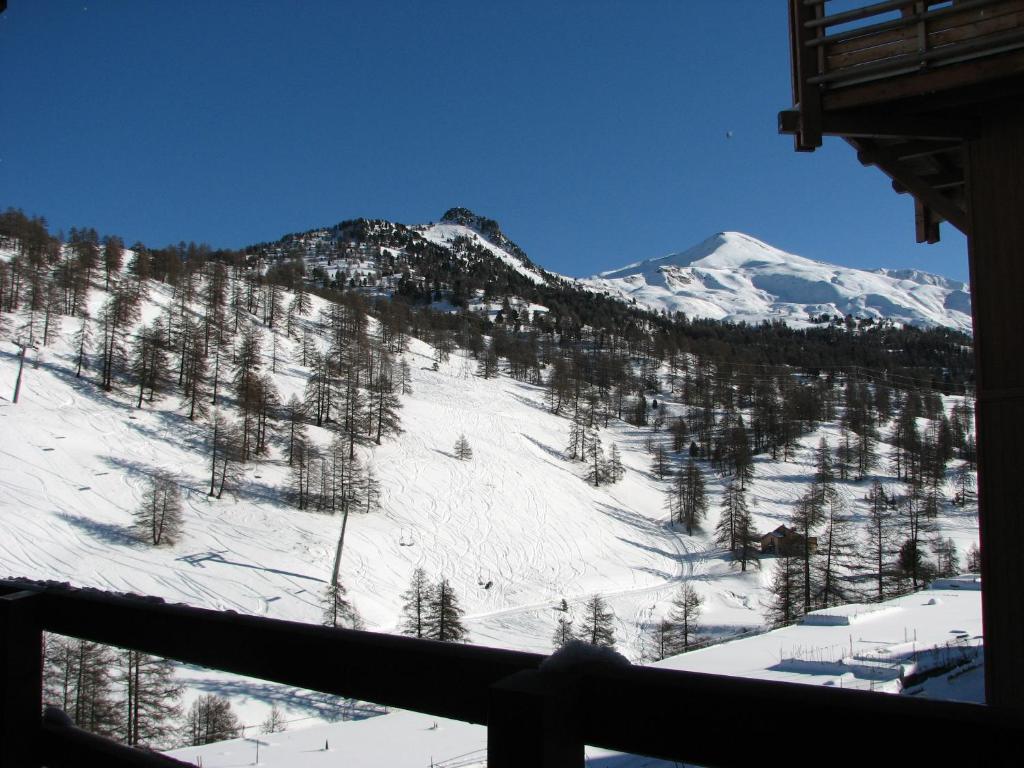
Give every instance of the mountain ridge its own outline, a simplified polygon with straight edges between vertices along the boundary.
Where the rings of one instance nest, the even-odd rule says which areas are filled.
[[[909,325],[950,327],[970,333],[971,327],[969,286],[963,283],[919,270],[886,268],[867,270],[841,266],[788,253],[741,232],[720,232],[688,249],[637,262],[576,281],[588,289],[611,294],[654,311],[735,322],[758,322],[780,320],[799,326],[847,316],[874,322],[888,320]]]

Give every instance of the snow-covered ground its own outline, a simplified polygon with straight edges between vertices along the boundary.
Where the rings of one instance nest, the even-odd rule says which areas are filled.
[[[762,625],[771,560],[742,574],[711,542],[724,479],[709,473],[710,513],[703,530],[690,537],[668,522],[664,505],[667,482],[654,478],[645,444],[650,431],[615,422],[600,434],[606,451],[616,443],[627,471],[621,483],[594,488],[583,481],[584,469],[564,456],[570,422],[545,410],[542,389],[506,377],[485,380],[475,375],[476,362],[459,352],[434,368],[435,350],[414,339],[405,355],[412,372],[412,394],[403,397],[402,435],[360,451],[381,482],[381,510],[350,519],[341,571],[343,583],[369,629],[397,632],[404,592],[414,567],[423,567],[431,579],[449,578],[463,608],[471,643],[549,653],[559,602],[564,598],[575,615],[593,593],[604,595],[615,614],[618,648],[633,661],[642,658],[646,629],[666,615],[679,584],[688,579],[705,599],[701,620],[705,633],[723,637]],[[76,379],[71,338],[80,321],[64,317],[58,340],[26,361],[19,403],[11,402],[18,362],[15,345],[4,339],[0,349],[0,576],[53,579],[114,591],[148,594],[197,606],[309,622],[320,621],[320,595],[328,582],[340,519],[295,509],[286,496],[288,469],[279,443],[267,459],[248,464],[240,481],[221,499],[210,498],[205,425],[188,421],[175,395],[137,409],[131,391],[103,393],[88,372]],[[274,701],[284,707],[286,719],[312,723],[346,715],[345,706],[280,687],[184,668],[181,673],[193,696],[210,690],[229,694],[246,724],[261,721]],[[813,450],[822,434],[835,446],[838,428],[828,425],[804,439],[791,463],[758,456],[747,496],[762,531],[786,522],[812,472]],[[185,505],[184,536],[174,547],[153,548],[136,541],[129,527],[149,477],[161,469],[177,478]],[[297,343],[280,335],[276,385],[283,401],[302,391],[309,371],[300,365]],[[963,552],[978,538],[974,511],[946,506],[940,528]],[[856,521],[862,520],[869,481],[839,483]],[[170,287],[153,283],[142,319],[150,321],[171,301]],[[452,445],[464,433],[474,451],[471,461],[458,461]],[[312,438],[325,445],[333,433],[310,426]],[[671,397],[658,396],[668,416],[680,410]],[[94,318],[104,294],[94,289],[90,309]],[[265,370],[270,366],[268,338],[264,344]]]
[[[900,678],[924,673],[947,664],[977,668],[976,676],[947,680],[948,690],[940,698],[983,702],[983,690],[979,692],[973,684],[980,675],[982,634],[980,582],[972,577],[938,580],[931,589],[877,604],[844,606],[812,612],[799,624],[666,659],[653,665],[665,668],[771,680],[894,692],[901,691]]]
[[[968,285],[916,270],[862,270],[829,264],[787,253],[742,233],[725,231],[688,250],[634,264],[578,281],[583,287],[617,296],[656,311],[682,312],[691,317],[755,323],[779,320],[798,327],[810,325],[809,317],[847,315],[921,326],[945,325],[970,334],[972,325]]]
[[[981,703],[984,699],[982,656],[980,649],[981,618],[979,582],[971,576],[937,581],[932,589],[874,605],[833,608],[811,614],[801,624],[669,658],[652,665],[661,668],[895,693],[900,691],[899,676],[934,673],[906,692],[912,695]],[[399,710],[377,718],[268,734],[253,734],[247,738],[178,750],[172,756],[210,768],[226,768],[254,761],[258,745],[260,765],[309,767],[340,764],[362,768],[381,766],[418,768],[427,765],[439,768],[473,768],[486,765],[486,728]],[[613,768],[669,767],[673,763],[587,747],[588,763]]]

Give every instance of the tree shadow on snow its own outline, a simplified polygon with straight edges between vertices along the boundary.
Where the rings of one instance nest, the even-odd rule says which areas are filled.
[[[191,688],[231,698],[253,699],[269,704],[275,704],[293,710],[299,710],[311,717],[317,717],[333,722],[343,720],[359,720],[387,713],[387,709],[379,705],[265,681],[235,680],[218,680],[201,678],[179,677],[178,681]],[[197,669],[186,665],[184,669]]]
[[[57,517],[72,526],[97,539],[109,544],[140,547],[142,544],[132,531],[131,527],[96,521],[84,516],[66,512],[60,512]]]

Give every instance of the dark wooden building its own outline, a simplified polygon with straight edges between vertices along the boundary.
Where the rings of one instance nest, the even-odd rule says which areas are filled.
[[[802,555],[804,548],[804,540],[802,535],[795,530],[784,525],[780,525],[779,527],[762,535],[760,539],[760,549],[762,554],[771,554],[786,557],[791,556]],[[815,553],[817,549],[817,537],[810,537],[808,541],[808,549],[811,554]]]
[[[1016,437],[1024,433],[1024,335],[1020,328],[1020,305],[1024,290],[1024,0],[896,0],[845,4],[840,12],[827,0],[789,0],[794,108],[779,113],[780,131],[794,135],[797,151],[813,151],[825,136],[839,136],[852,146],[862,164],[875,166],[891,178],[894,191],[913,196],[917,242],[937,242],[944,221],[967,235],[976,355],[980,514],[987,699],[990,704],[1024,712],[1024,564],[1016,552],[1024,535]]]

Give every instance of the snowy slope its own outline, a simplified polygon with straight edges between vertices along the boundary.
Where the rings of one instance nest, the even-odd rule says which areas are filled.
[[[707,473],[711,512],[703,530],[690,537],[667,522],[664,504],[667,482],[654,478],[645,444],[650,431],[615,422],[600,433],[606,451],[616,443],[628,472],[620,484],[595,488],[583,482],[584,468],[564,457],[570,422],[545,410],[542,389],[506,377],[477,378],[475,361],[456,353],[433,369],[435,349],[414,339],[405,357],[411,368],[413,394],[403,397],[402,436],[360,449],[382,484],[382,510],[350,519],[342,568],[343,584],[370,629],[395,632],[412,569],[421,565],[431,578],[449,578],[464,609],[471,642],[549,653],[559,600],[565,597],[574,616],[593,593],[602,593],[615,613],[618,648],[634,661],[644,655],[644,632],[666,614],[680,582],[691,578],[705,600],[701,624],[708,635],[723,636],[762,625],[770,568],[740,573],[711,541],[725,478]],[[64,317],[59,339],[27,360],[19,404],[10,401],[17,369],[16,346],[0,341],[0,568],[0,575],[65,581],[110,590],[154,595],[198,606],[311,622],[320,621],[319,597],[329,577],[340,519],[295,509],[284,492],[289,471],[279,442],[266,460],[248,464],[238,485],[220,500],[206,496],[209,485],[206,426],[186,419],[175,395],[139,409],[130,391],[102,393],[89,372],[76,379],[71,338],[81,321]],[[747,496],[762,531],[784,523],[813,471],[813,451],[823,434],[834,447],[839,431],[830,424],[804,438],[790,463],[758,456]],[[133,539],[129,528],[149,476],[162,468],[177,477],[186,507],[184,539],[172,547],[150,548]],[[278,331],[279,365],[273,380],[283,400],[302,391],[310,371],[299,364],[298,344]],[[946,510],[940,533],[954,538],[961,553],[977,540],[977,524],[971,508]],[[171,300],[171,288],[153,282],[142,320],[155,318]],[[858,520],[869,481],[838,484]],[[231,684],[219,689],[256,700],[272,689]],[[463,432],[474,449],[471,462],[454,458],[452,445]],[[662,393],[658,397],[667,416],[681,413],[681,405]],[[194,690],[219,690],[190,671],[185,674]],[[269,704],[249,707],[246,722],[259,722]],[[94,318],[106,294],[94,288],[89,309]],[[312,438],[325,445],[333,433],[310,426]],[[270,368],[270,331],[264,328],[264,368]],[[315,298],[316,307],[300,324],[311,327],[322,301]],[[311,708],[300,703],[288,716],[309,715]],[[886,445],[880,445],[881,466],[888,466]],[[26,318],[15,316],[8,327],[17,328]],[[896,484],[883,470],[881,480]]]
[[[949,326],[969,333],[971,329],[970,298],[967,285],[915,270],[885,270],[867,271],[828,264],[789,254],[742,233],[724,231],[689,250],[641,262],[579,281],[580,285],[599,292],[606,292],[656,311],[683,312],[688,316],[751,323],[778,320],[802,327],[813,316],[853,316],[921,326]]]
[[[547,282],[544,276],[540,272],[524,262],[521,258],[492,243],[470,227],[461,224],[449,223],[438,223],[414,228],[424,239],[439,245],[448,246],[458,238],[464,238],[484,248],[501,261],[534,282],[540,284]]]

